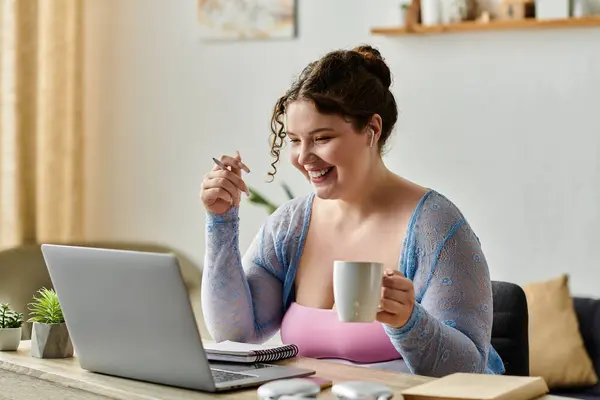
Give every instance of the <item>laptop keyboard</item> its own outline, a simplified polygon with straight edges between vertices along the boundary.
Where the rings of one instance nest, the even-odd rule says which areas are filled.
[[[256,376],[252,375],[246,374],[220,370],[212,369],[212,373],[215,383],[219,383],[248,378],[253,378]]]

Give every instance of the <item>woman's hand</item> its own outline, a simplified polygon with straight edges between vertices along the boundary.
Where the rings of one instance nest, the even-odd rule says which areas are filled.
[[[224,155],[220,157],[220,162],[229,169],[224,169],[216,164],[210,172],[206,174],[202,183],[200,196],[206,210],[218,214],[222,214],[226,212],[233,206],[239,206],[240,203],[241,191],[249,195],[249,189],[241,177],[241,171],[250,172],[247,166],[241,161],[241,157],[238,151],[236,158],[230,156]]]
[[[384,323],[393,328],[400,328],[407,322],[410,317],[414,307],[415,299],[414,289],[412,281],[402,275],[403,274],[396,270],[392,271],[388,270],[384,272],[382,292],[380,304],[380,310],[377,315],[377,321]]]

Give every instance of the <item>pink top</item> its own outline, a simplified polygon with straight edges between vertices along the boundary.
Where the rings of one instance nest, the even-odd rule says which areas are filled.
[[[401,356],[392,344],[381,323],[377,322],[369,323],[345,323],[339,321],[336,310],[312,308],[292,302],[283,319],[280,330],[282,343],[287,344],[296,344],[299,349],[299,356],[314,358],[329,358],[342,359],[357,363],[371,363],[382,362],[400,359]]]

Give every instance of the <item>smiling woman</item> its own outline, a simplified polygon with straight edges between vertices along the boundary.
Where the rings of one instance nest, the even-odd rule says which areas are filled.
[[[280,329],[283,342],[297,344],[301,356],[342,359],[361,364],[369,364],[426,375],[441,376],[455,372],[504,373],[504,364],[491,344],[492,296],[488,266],[478,238],[459,209],[442,194],[409,181],[390,171],[383,162],[382,152],[397,120],[397,106],[390,89],[391,73],[380,52],[368,45],[349,50],[334,51],[307,66],[285,95],[276,102],[271,123],[272,135],[273,177],[284,140],[291,143],[290,161],[313,185],[314,193],[287,201],[269,216],[243,257],[238,249],[240,193],[246,190],[241,171],[247,170],[239,155],[221,157],[224,168],[216,166],[203,180],[201,197],[207,212],[207,248],[203,273],[202,305],[208,329],[216,341],[229,340],[256,343],[266,341]],[[382,280],[379,311],[373,323],[340,322],[334,309],[333,268],[334,260],[366,260],[383,264],[386,271]]]
[[[389,89],[391,82],[391,73],[378,50],[368,46],[362,46],[350,51],[333,51],[320,60],[313,62],[306,67],[285,95],[277,101],[271,122],[272,136],[271,153],[274,157],[272,177],[276,172],[275,164],[279,161],[280,150],[287,135],[293,144],[292,163],[298,167],[297,151],[302,137],[309,139],[314,145],[327,143],[346,133],[368,133],[368,137],[355,137],[356,141],[346,141],[342,144],[348,148],[338,148],[331,157],[354,154],[356,149],[367,151],[376,143],[380,154],[390,136],[398,116],[397,106],[393,95]],[[352,167],[356,173],[368,159],[363,157],[347,165]],[[365,149],[364,143],[368,143],[369,147]]]

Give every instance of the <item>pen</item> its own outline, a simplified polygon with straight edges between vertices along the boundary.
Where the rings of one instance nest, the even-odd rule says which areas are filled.
[[[217,159],[213,157],[214,158],[212,158],[216,165],[220,167],[220,168],[224,170],[228,170],[227,166],[226,166],[221,162]],[[248,196],[249,196],[249,192],[247,188],[246,190],[241,190]]]
[[[225,170],[229,169],[221,162],[215,158],[214,157],[212,158],[216,165],[217,165],[221,168]]]

